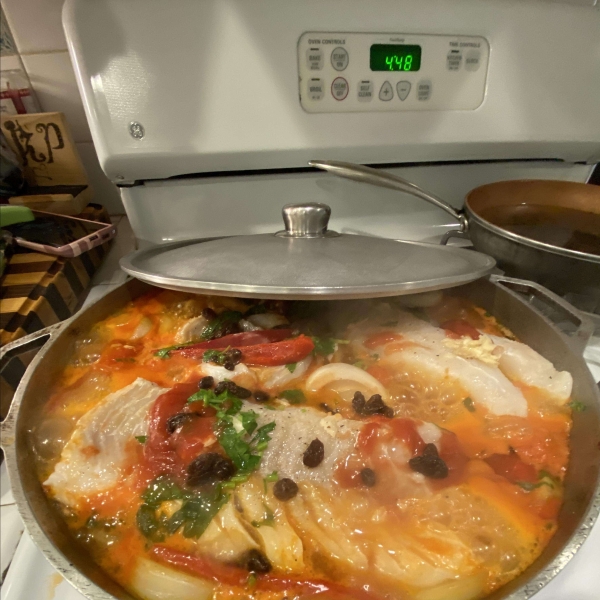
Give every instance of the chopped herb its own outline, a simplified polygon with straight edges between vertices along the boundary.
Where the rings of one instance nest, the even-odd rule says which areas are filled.
[[[314,345],[313,354],[318,355],[324,356],[328,356],[334,353],[336,349],[336,344],[334,339],[330,338],[324,338],[313,336],[312,338]]]
[[[290,363],[286,365],[286,368],[291,372],[289,373],[294,373],[297,367],[297,363]]]
[[[175,533],[183,527],[182,533],[185,537],[192,538],[200,537],[219,510],[228,501],[228,496],[222,491],[221,486],[216,486],[211,492],[196,492],[186,491],[182,489],[166,475],[162,475],[153,481],[142,495],[144,502],[138,510],[136,520],[138,528],[144,536],[154,542],[163,541],[167,536]],[[171,500],[182,500],[182,506],[170,518],[161,513],[157,515],[157,511],[162,503]]]
[[[466,409],[470,412],[475,412],[476,409],[473,401],[471,397],[466,397],[463,401],[463,403]]]
[[[249,411],[247,412],[240,412],[239,415],[241,419],[242,425],[244,429],[248,434],[252,434],[257,427],[257,413],[253,411]]]
[[[278,481],[279,477],[277,471],[273,471],[272,473],[263,478],[264,488],[265,493],[267,493],[267,484],[270,482],[274,482]]]
[[[370,356],[375,360],[378,360],[380,357],[378,353],[374,353]]]
[[[203,362],[210,362],[218,365],[222,365],[227,359],[224,351],[216,350],[211,349],[204,352],[203,356],[202,358]]]
[[[350,341],[349,340],[334,338],[332,338],[332,341],[337,344],[340,345],[345,345],[350,343]]]
[[[542,480],[534,483],[530,482],[516,482],[518,486],[525,490],[529,492],[542,486],[547,486],[551,488],[555,487],[549,482],[545,480]]]
[[[353,366],[355,366],[361,369],[365,370],[367,367],[366,363],[364,361],[360,360],[359,360],[355,362]]]
[[[248,577],[247,584],[248,589],[249,588],[253,588],[256,586],[257,582],[257,577],[255,573],[251,571]]]
[[[160,349],[154,352],[154,356],[156,356],[162,359],[166,359],[170,357],[170,352],[174,350],[181,349],[196,343],[197,342],[189,342],[182,344],[174,345]]]
[[[573,411],[578,412],[584,412],[587,408],[587,406],[581,402],[579,401],[574,401],[576,400],[572,401],[567,404]]]
[[[218,338],[229,333],[234,333],[230,330],[233,324],[234,325],[238,323],[243,316],[241,312],[235,311],[224,311],[214,319],[213,318],[205,328],[201,331],[200,338],[204,341],[206,341]]]
[[[265,517],[260,521],[253,520],[251,523],[253,527],[258,528],[265,526],[273,527],[275,523],[275,516],[272,510],[265,504],[263,504],[265,511]]]
[[[279,396],[285,399],[292,404],[299,404],[305,402],[306,400],[305,396],[302,390],[296,389],[283,390],[285,391],[280,392]]]
[[[147,440],[147,436],[135,436],[135,439],[141,444],[145,444]]]

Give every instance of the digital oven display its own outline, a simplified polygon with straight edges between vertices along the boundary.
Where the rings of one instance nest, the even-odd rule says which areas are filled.
[[[379,44],[375,44],[370,46],[370,69],[373,71],[419,71],[421,63],[421,46],[417,45]]]

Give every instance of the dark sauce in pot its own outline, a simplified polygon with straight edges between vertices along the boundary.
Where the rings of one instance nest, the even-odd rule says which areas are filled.
[[[563,248],[600,256],[600,213],[586,212],[571,208],[551,206],[522,204],[515,206],[499,206],[487,208],[481,211],[480,215],[489,222],[511,232],[531,239]]]

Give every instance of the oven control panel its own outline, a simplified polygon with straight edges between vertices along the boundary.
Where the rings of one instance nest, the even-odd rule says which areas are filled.
[[[363,33],[307,32],[300,37],[298,44],[299,91],[301,105],[308,113],[438,110],[476,110],[484,100],[489,57],[489,44],[485,38],[469,36]]]

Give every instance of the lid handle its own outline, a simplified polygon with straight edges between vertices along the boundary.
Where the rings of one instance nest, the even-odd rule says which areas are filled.
[[[289,204],[284,206],[282,210],[282,214],[285,227],[285,231],[278,232],[276,235],[284,237],[301,238],[311,238],[328,237],[338,234],[327,229],[328,224],[331,213],[331,209],[328,205],[319,203],[304,203],[300,204]]]

